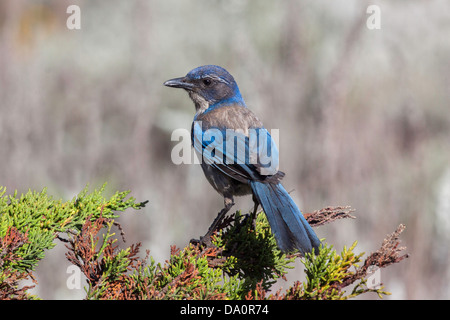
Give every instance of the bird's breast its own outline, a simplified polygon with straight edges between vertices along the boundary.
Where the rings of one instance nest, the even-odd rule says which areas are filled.
[[[248,129],[255,128],[262,128],[263,126],[262,122],[246,107],[239,105],[228,105],[212,109],[197,116],[195,121],[201,121],[202,123],[203,131],[211,128],[228,129],[239,130],[248,136]]]

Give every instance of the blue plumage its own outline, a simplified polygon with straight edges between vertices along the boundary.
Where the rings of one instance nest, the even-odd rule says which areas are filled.
[[[234,203],[233,197],[252,194],[255,204],[254,217],[259,203],[263,208],[280,249],[287,252],[297,249],[303,254],[319,247],[320,241],[301,213],[299,209],[280,182],[285,173],[278,171],[278,151],[270,135],[261,122],[246,106],[234,78],[224,69],[218,66],[209,65],[196,68],[191,71],[184,77],[172,79],[165,82],[166,86],[185,89],[193,101],[196,109],[196,113],[192,127],[192,142],[195,150],[202,160],[201,166],[207,179],[217,192],[224,197],[224,208],[220,212],[202,241],[206,243],[218,224]]]
[[[314,247],[317,253],[320,242],[311,227],[304,218],[297,206],[288,193],[281,184],[264,183],[257,181],[251,181],[250,183],[256,198],[263,208],[280,249],[287,252],[296,249],[300,250],[303,254],[311,251]]]

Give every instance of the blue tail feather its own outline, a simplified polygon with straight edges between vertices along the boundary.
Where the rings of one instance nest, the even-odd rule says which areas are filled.
[[[266,215],[278,245],[281,250],[287,252],[297,249],[303,254],[311,252],[314,247],[317,253],[320,242],[315,233],[303,216],[297,206],[288,193],[280,183],[276,184],[251,181],[251,186],[254,194],[261,205]]]

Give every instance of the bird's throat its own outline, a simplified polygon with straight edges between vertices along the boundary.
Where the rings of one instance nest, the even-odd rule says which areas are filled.
[[[194,103],[196,110],[196,114],[198,115],[204,113],[209,107],[209,103],[203,97],[196,93],[192,91],[190,91],[189,94],[190,97]]]

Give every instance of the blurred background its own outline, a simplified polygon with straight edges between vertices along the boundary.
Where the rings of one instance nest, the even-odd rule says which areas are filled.
[[[107,182],[107,195],[128,189],[138,201],[150,200],[142,211],[128,210],[120,219],[127,241],[123,246],[140,241],[157,261],[163,263],[169,256],[169,245],[185,246],[190,239],[204,234],[223,204],[223,199],[210,187],[198,165],[174,165],[171,159],[173,129],[190,128],[195,108],[184,91],[163,87],[164,80],[184,75],[198,65],[216,64],[227,68],[238,83],[246,103],[269,128],[280,129],[280,169],[286,173],[284,184],[302,210],[308,212],[334,205],[351,205],[355,210],[356,220],[343,220],[315,229],[319,236],[340,250],[358,240],[357,251],[369,253],[378,249],[383,239],[402,222],[407,228],[400,238],[411,258],[381,271],[381,281],[392,294],[387,299],[450,299],[450,254],[448,248],[450,233],[450,2],[443,0],[419,1],[303,0],[295,1],[193,0],[189,1],[159,0],[149,1],[1,0],[0,8],[0,185],[7,187],[7,192],[47,189],[55,198],[72,199],[88,184],[91,190]],[[38,266],[35,293],[46,299],[77,299],[85,296],[83,289],[68,290],[64,245],[59,243]],[[66,27],[67,6],[77,4],[81,10],[81,30],[71,30]],[[380,7],[381,29],[370,30],[367,26],[367,7],[374,4]],[[288,282],[282,281],[277,285],[286,288],[296,279],[302,279],[304,271],[300,267],[290,272]],[[252,206],[251,197],[239,198],[235,208],[247,212]]]

